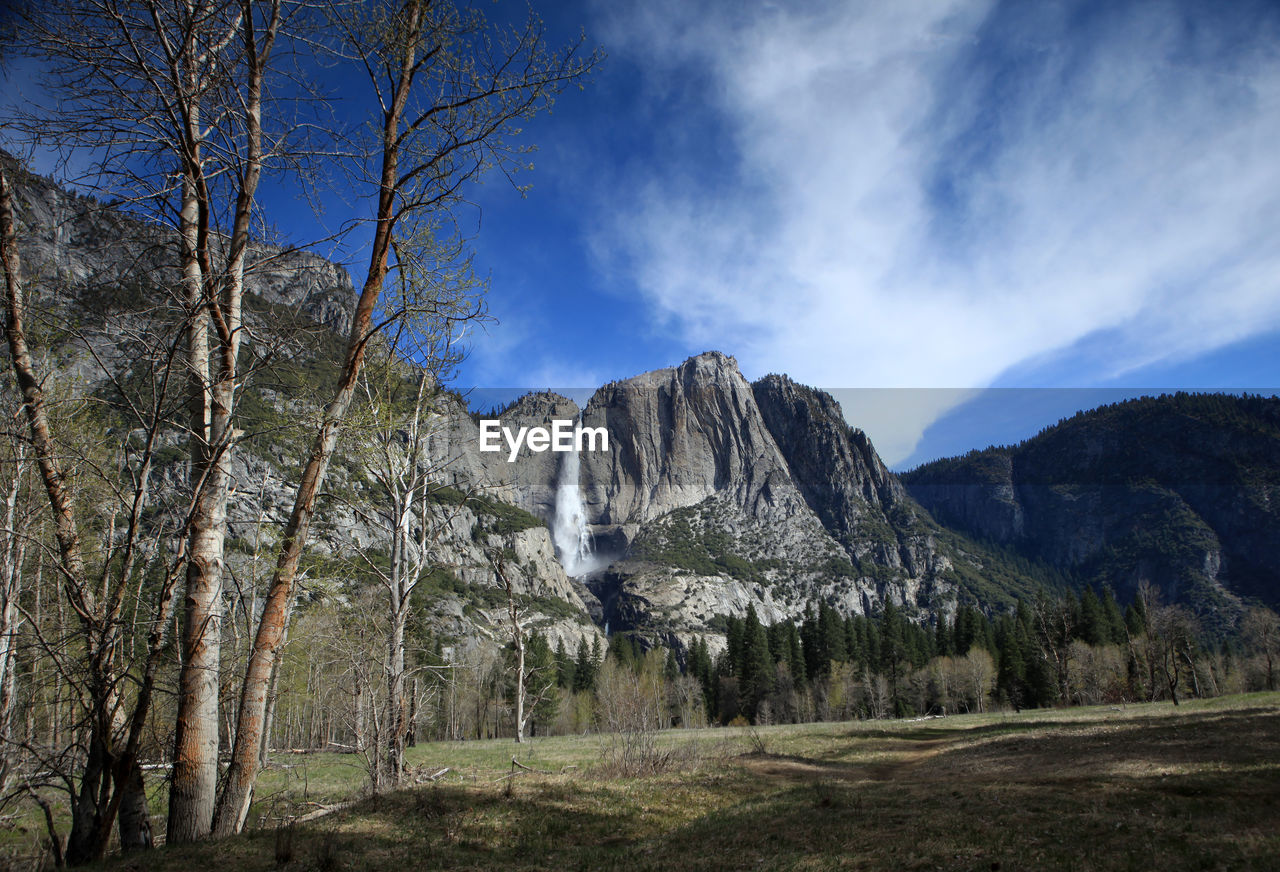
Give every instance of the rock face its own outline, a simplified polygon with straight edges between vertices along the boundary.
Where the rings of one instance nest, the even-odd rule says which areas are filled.
[[[899,481],[887,470],[864,433],[847,425],[838,403],[828,394],[797,384],[785,376],[769,375],[752,384],[754,397],[768,429],[785,457],[794,481],[825,525],[841,539],[854,535],[860,518],[870,510],[884,511],[903,501],[905,493]]]
[[[66,292],[111,294],[100,303],[115,309],[154,304],[156,296],[178,288],[176,238],[170,229],[145,222],[92,198],[67,191],[50,180],[26,171],[10,156],[0,150],[0,159],[13,183],[20,230],[20,247],[28,284],[51,291],[55,297]],[[348,271],[313,253],[260,244],[251,245],[245,282],[247,292],[265,305],[282,307],[290,316],[321,325],[343,337],[349,332],[356,294]]]
[[[856,562],[868,558],[874,563],[894,567],[926,565],[929,557],[911,552],[906,536],[916,517],[899,481],[888,471],[863,432],[847,426],[839,406],[830,395],[795,383],[784,376],[770,375],[754,383],[753,392],[767,426],[782,451],[793,479],[811,509]]]
[[[793,517],[804,504],[793,484],[784,459],[757,409],[750,384],[742,377],[733,358],[712,351],[687,360],[677,367],[658,370],[600,388],[584,411],[584,426],[608,428],[611,451],[583,455],[582,472],[588,516],[598,524],[643,524],[677,508],[693,505],[714,494],[725,496],[752,517]]]
[[[1111,585],[1123,599],[1143,581],[1159,586],[1166,598],[1191,604],[1209,625],[1225,627],[1239,610],[1241,598],[1255,598],[1274,606],[1280,605],[1280,467],[1280,399],[1180,394],[1129,401],[1080,414],[1013,448],[992,449],[926,465],[904,477],[911,494],[947,523],[1006,545],[1071,573],[1080,581]]]
[[[1223,624],[1251,597],[1280,607],[1280,399],[1183,396],[1125,404],[1078,416],[1015,448],[993,449],[922,467],[901,480],[885,468],[865,434],[849,426],[833,397],[775,374],[748,384],[731,356],[709,351],[677,365],[605,385],[583,407],[546,391],[525,396],[497,415],[511,431],[573,420],[609,432],[609,450],[582,453],[575,478],[567,454],[523,447],[510,463],[508,446],[482,453],[478,422],[460,397],[443,395],[435,411],[429,454],[441,489],[433,516],[442,526],[440,570],[428,607],[438,628],[450,636],[491,644],[501,639],[503,614],[485,547],[498,547],[507,555],[527,614],[570,649],[600,634],[597,625],[634,633],[651,644],[684,645],[753,607],[765,622],[795,618],[818,599],[847,614],[873,612],[890,599],[917,621],[952,612],[961,600],[996,610],[1061,580],[1033,560],[1061,569],[1076,582],[1110,583],[1123,599],[1145,580]],[[164,297],[177,293],[172,234],[29,174],[0,153],[15,182],[29,282],[57,336],[60,371],[95,390],[111,374],[128,376],[146,354],[164,356]],[[269,363],[243,393],[240,408],[249,437],[237,452],[231,519],[232,564],[269,551],[291,505],[301,433],[319,406],[314,382],[329,373],[350,321],[355,292],[346,271],[314,255],[258,245],[247,287],[248,352]],[[386,508],[357,448],[344,441],[331,469],[331,499],[316,518],[314,552],[329,559],[311,575],[319,587],[346,597],[359,583],[340,558],[386,547],[387,533],[373,521]],[[603,568],[579,580],[568,579],[557,560],[549,530],[568,494],[580,496]],[[176,494],[188,486],[177,432],[163,434],[157,478]]]
[[[672,367],[607,385],[596,391],[583,412],[584,425],[608,428],[611,451],[582,456],[581,485],[599,548],[615,559],[608,570],[588,580],[611,630],[630,630],[654,643],[681,644],[717,625],[716,616],[743,616],[751,605],[766,620],[794,618],[820,598],[846,614],[871,612],[889,598],[921,616],[954,609],[962,584],[950,574],[956,554],[937,543],[931,521],[886,469],[864,434],[849,427],[832,397],[774,375],[752,385],[743,378],[733,357],[710,351]]]
[[[91,392],[138,364],[139,354],[172,341],[174,327],[163,320],[166,298],[179,292],[172,234],[24,170],[1,151],[7,176],[13,181],[26,285],[47,321],[59,323],[51,334],[62,376]],[[260,434],[252,432],[261,420],[241,422],[251,434],[233,456],[226,561],[237,579],[260,579],[271,561],[294,500],[299,453],[309,441],[307,422],[317,412],[311,390],[284,390],[333,365],[325,357],[349,332],[356,294],[346,270],[313,254],[258,244],[251,248],[245,317],[252,334],[245,346],[270,345],[284,364],[263,367],[241,399],[242,416],[270,419]],[[441,532],[435,544],[441,555],[426,607],[433,629],[463,646],[506,644],[508,605],[484,549],[499,548],[506,557],[525,623],[572,650],[601,636],[581,596],[591,594],[564,576],[546,527],[501,501],[512,489],[486,487],[490,464],[475,453],[476,428],[461,401],[446,397],[437,417],[432,455],[441,463],[441,484],[464,486],[442,491],[430,515]],[[389,552],[390,531],[377,520],[386,516],[386,502],[349,436],[341,441],[329,473],[328,492],[341,492],[342,499],[321,498],[307,551],[306,598],[355,599],[372,584],[358,552]],[[190,489],[180,432],[162,432],[154,477],[157,493],[148,509],[172,512]],[[464,497],[484,491],[485,500]]]

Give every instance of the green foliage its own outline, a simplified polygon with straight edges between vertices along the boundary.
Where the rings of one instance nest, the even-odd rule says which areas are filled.
[[[545,526],[541,520],[527,511],[511,504],[484,495],[470,495],[450,486],[438,486],[432,488],[428,496],[429,500],[438,505],[455,507],[464,505],[482,518],[478,531],[473,531],[473,538],[479,536],[478,542],[486,540],[488,535],[509,535],[529,529]]]
[[[709,576],[720,575],[751,582],[766,582],[765,570],[779,568],[778,561],[752,562],[734,551],[735,541],[717,522],[714,505],[707,501],[696,506],[675,509],[644,528],[632,544],[631,551],[633,557]]]

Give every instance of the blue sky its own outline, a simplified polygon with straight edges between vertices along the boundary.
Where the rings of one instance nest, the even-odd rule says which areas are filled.
[[[834,392],[894,466],[1028,436],[1081,406],[1164,388],[1271,390],[1280,384],[1280,44],[1280,7],[1260,2],[964,2],[698,3],[652,1],[557,4],[549,23],[566,33],[579,23],[610,55],[588,92],[567,94],[552,117],[530,128],[541,149],[526,201],[485,189],[478,261],[492,276],[491,310],[501,323],[479,338],[461,381],[479,386],[585,387],[677,361],[710,347],[734,354],[749,379],[775,370]],[[991,387],[1065,390],[974,392]]]
[[[1257,2],[1076,2],[932,0],[803,3],[697,0],[533,0],[557,43],[583,30],[609,57],[584,92],[572,91],[525,130],[539,148],[525,199],[497,178],[475,190],[463,224],[475,228],[476,267],[492,281],[488,307],[497,322],[475,335],[457,384],[487,397],[492,389],[557,389],[582,396],[603,382],[674,363],[708,348],[734,354],[748,379],[776,371],[833,392],[894,467],[1027,436],[1081,407],[1164,388],[1273,390],[1280,380],[1280,4]],[[482,5],[495,15],[520,14],[522,2]]]

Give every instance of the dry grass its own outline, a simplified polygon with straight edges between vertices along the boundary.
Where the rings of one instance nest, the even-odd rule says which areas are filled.
[[[363,801],[351,809],[296,828],[288,870],[529,869],[839,869],[1072,870],[1277,869],[1280,855],[1280,693],[1173,706],[1158,705],[964,717],[909,723],[826,724],[768,728],[759,734],[719,730],[662,734],[663,745],[681,750],[676,770],[635,778],[609,777],[591,765],[600,755],[600,737],[543,738],[517,750],[522,763],[553,774],[522,774],[508,799],[498,778],[510,772],[511,742],[429,745],[415,750],[416,763],[454,767],[441,782]],[[265,829],[233,840],[172,849],[115,861],[115,869],[276,869],[275,829]]]

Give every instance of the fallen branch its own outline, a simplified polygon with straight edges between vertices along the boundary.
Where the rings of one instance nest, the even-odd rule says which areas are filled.
[[[355,801],[348,801],[325,807],[297,818],[297,822],[302,823],[308,822],[322,818],[333,813],[347,809],[355,805]]]
[[[424,776],[419,776],[418,783],[434,782],[450,771],[451,771],[449,767],[444,767],[433,774]]]
[[[531,768],[521,763],[513,756],[511,760],[513,767],[517,767],[525,771],[540,774],[553,774],[548,771]]]

